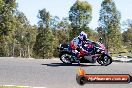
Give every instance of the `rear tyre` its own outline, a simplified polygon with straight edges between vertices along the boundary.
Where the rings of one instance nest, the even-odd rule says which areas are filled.
[[[97,59],[97,62],[103,66],[107,66],[111,64],[112,62],[112,58],[111,57],[107,55],[107,56],[102,55],[101,58]]]

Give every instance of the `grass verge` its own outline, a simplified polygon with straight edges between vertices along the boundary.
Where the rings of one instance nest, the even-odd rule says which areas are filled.
[[[0,86],[0,88],[29,88],[31,87],[27,87],[17,86]]]

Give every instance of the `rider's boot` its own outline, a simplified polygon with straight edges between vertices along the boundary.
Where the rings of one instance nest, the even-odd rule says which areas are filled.
[[[77,63],[80,64],[80,58],[81,60],[80,55],[80,54],[79,51],[76,55],[77,59]]]
[[[80,64],[80,60],[79,59],[78,60],[79,56],[77,53],[73,55],[73,59],[74,59],[76,63]]]

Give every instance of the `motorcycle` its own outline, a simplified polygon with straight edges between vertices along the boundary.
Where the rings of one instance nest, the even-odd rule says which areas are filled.
[[[79,51],[81,55],[80,56],[78,60],[77,57],[74,56],[70,49],[70,44],[60,44],[59,47],[57,47],[59,53],[59,57],[61,61],[65,64],[68,64],[77,63],[77,59],[78,61],[79,59],[80,63],[94,63],[98,62],[100,64],[104,66],[110,65],[112,63],[112,59],[111,57],[107,52],[104,45],[100,43],[88,41],[88,42],[92,42],[91,43],[90,47],[92,45],[93,47],[89,56],[86,52],[82,52],[84,51],[78,49],[78,51]],[[90,45],[88,44],[86,44],[86,47]]]

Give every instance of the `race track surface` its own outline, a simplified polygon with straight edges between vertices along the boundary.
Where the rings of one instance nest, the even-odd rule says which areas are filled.
[[[77,84],[76,79],[77,68],[80,66],[76,64],[70,65],[65,65],[58,59],[44,59],[46,60],[40,59],[32,59],[16,58],[4,57],[0,57],[0,85],[13,85],[32,86],[32,87],[36,86],[48,88],[132,88],[132,83],[126,84],[86,84],[83,86],[79,86],[81,85]],[[88,64],[83,64],[83,68],[85,69],[88,74],[128,74],[132,75],[132,63],[127,63],[115,62],[108,66],[101,66],[98,64],[92,64],[86,63]]]

